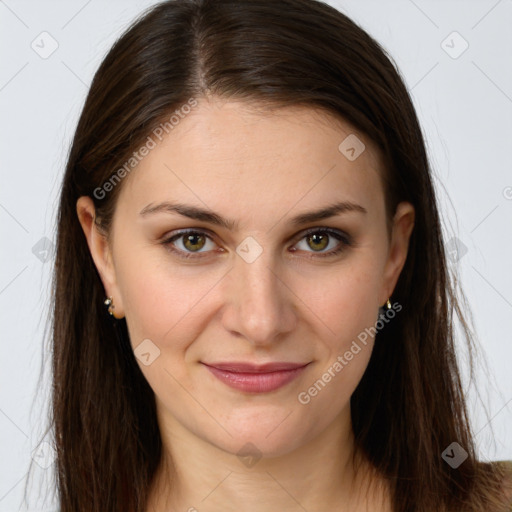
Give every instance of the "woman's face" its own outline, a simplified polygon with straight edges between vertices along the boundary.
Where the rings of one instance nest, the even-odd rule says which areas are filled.
[[[373,345],[372,330],[378,318],[378,309],[392,293],[406,256],[413,215],[411,206],[402,202],[395,216],[391,240],[386,230],[384,193],[380,178],[379,157],[372,143],[347,125],[307,108],[285,108],[270,114],[249,109],[248,104],[204,99],[158,143],[123,181],[114,217],[111,244],[101,251],[88,239],[107,294],[113,296],[117,316],[125,315],[131,341],[139,365],[156,396],[159,420],[169,432],[186,431],[230,453],[237,453],[247,442],[268,457],[285,454],[311,440],[338,419],[349,415],[349,399],[365,371]],[[246,363],[257,366],[269,363],[288,363],[304,367],[294,371],[251,373],[255,368],[224,372],[210,368],[221,363]],[[342,206],[323,215],[317,214],[336,205]]]

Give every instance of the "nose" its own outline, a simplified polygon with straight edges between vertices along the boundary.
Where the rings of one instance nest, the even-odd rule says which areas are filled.
[[[222,317],[223,327],[233,334],[243,337],[255,346],[265,346],[274,344],[278,337],[290,332],[295,328],[297,322],[296,303],[294,295],[284,277],[280,275],[279,266],[272,261],[271,255],[264,251],[255,261],[249,262],[236,255],[234,267],[229,273],[229,286],[225,289],[226,297],[225,307]]]

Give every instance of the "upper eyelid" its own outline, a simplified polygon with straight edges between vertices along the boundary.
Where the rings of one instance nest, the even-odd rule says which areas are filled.
[[[320,232],[327,232],[330,236],[339,235],[338,242],[343,243],[345,237],[350,241],[352,237],[342,230],[325,226],[314,226],[300,231],[295,235],[288,238],[287,242],[291,240],[301,241],[306,236],[311,233]],[[215,235],[208,228],[186,228],[168,236],[163,236],[163,241],[171,244],[171,240],[175,241],[188,234],[202,234],[215,243]],[[194,254],[194,252],[190,252],[190,254]],[[200,252],[196,253],[200,255]]]

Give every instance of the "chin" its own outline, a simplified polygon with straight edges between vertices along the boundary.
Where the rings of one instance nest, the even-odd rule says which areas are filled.
[[[260,432],[240,434],[230,439],[218,447],[228,453],[236,456],[240,459],[241,463],[249,467],[254,464],[261,458],[269,459],[284,456],[295,450],[301,444],[299,439],[289,436],[284,437],[278,436],[274,439],[272,435],[268,437]]]
[[[293,451],[306,442],[308,437],[313,437],[314,433],[309,434],[305,430],[306,425],[304,421],[297,423],[297,416],[283,408],[281,413],[277,414],[273,411],[258,415],[252,415],[224,425],[231,434],[232,438],[228,434],[209,440],[223,450],[234,455],[243,456],[247,452],[249,456],[270,458],[283,456]]]

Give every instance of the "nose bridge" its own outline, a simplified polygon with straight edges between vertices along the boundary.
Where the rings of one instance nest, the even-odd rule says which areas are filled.
[[[272,251],[263,249],[261,245],[255,243],[254,239],[241,244],[237,249],[238,253],[233,271],[233,278],[234,288],[232,298],[230,321],[226,327],[241,334],[254,343],[264,344],[272,341],[279,333],[292,327],[293,321],[293,315],[285,287],[279,277]]]

